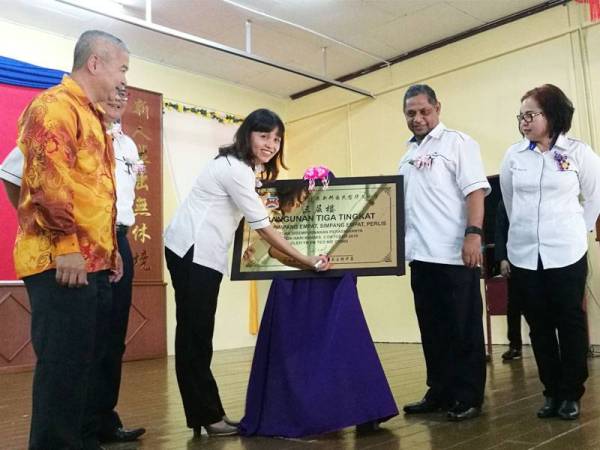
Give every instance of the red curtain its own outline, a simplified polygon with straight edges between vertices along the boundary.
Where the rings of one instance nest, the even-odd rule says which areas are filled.
[[[590,16],[590,18],[592,22],[599,21],[600,19],[600,0],[576,0],[577,3],[585,3],[589,4]]]
[[[41,89],[22,87],[0,83],[0,160],[1,162],[16,144],[17,132],[17,120],[20,114],[33,98]],[[0,280],[16,280],[12,255],[17,227],[16,213],[6,196],[2,187],[0,197],[0,222],[1,226],[0,247]]]

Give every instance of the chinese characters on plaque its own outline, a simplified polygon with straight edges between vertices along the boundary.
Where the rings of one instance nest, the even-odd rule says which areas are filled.
[[[236,233],[231,279],[265,279],[277,276],[289,278],[320,276],[340,276],[342,272],[350,271],[357,275],[400,275],[404,273],[403,184],[400,176],[334,178],[326,190],[321,185],[311,192],[306,182],[301,180],[279,181],[263,185],[258,191],[268,212],[271,225],[302,253],[310,255],[328,254],[334,265],[331,271],[317,274],[312,271],[299,269],[282,263],[283,256],[273,249],[243,222]],[[284,261],[293,265],[293,261]]]

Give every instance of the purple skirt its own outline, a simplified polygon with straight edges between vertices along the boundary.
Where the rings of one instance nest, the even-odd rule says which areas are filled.
[[[399,413],[370,335],[359,301],[355,278],[347,274],[342,278],[321,278],[290,280],[276,279],[272,283],[261,323],[251,371],[247,395],[245,416],[240,423],[241,435],[297,437],[323,433],[371,421],[385,421]]]

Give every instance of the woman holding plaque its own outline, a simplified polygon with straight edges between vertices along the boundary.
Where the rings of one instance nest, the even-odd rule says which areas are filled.
[[[542,419],[557,416],[564,420],[574,420],[581,414],[579,401],[585,390],[584,383],[588,375],[587,363],[588,341],[586,317],[583,305],[587,272],[588,231],[592,230],[600,212],[600,158],[586,143],[568,136],[574,111],[572,103],[557,86],[546,84],[528,91],[521,99],[521,108],[517,118],[520,132],[525,138],[508,149],[501,167],[500,180],[503,198],[510,224],[507,245],[512,283],[522,303],[523,312],[529,325],[531,342],[544,392],[545,402],[536,415]]]
[[[187,197],[179,207],[165,233],[165,256],[175,292],[177,326],[175,344],[176,372],[188,426],[199,434],[203,427],[209,435],[218,436],[237,434],[237,424],[226,417],[210,367],[212,356],[212,341],[218,293],[223,274],[227,272],[227,254],[240,220],[244,217],[249,225],[274,248],[303,265],[304,269],[327,270],[329,262],[326,256],[306,256],[294,248],[270,225],[267,213],[255,189],[257,174],[264,180],[275,180],[283,163],[285,125],[276,114],[266,109],[259,109],[249,115],[236,132],[233,144],[220,148],[219,155],[203,169]]]

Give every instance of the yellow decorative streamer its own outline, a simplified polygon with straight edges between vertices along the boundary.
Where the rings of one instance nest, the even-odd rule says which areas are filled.
[[[252,280],[249,286],[249,331],[251,335],[256,335],[258,332],[258,303],[257,286],[256,281]]]
[[[164,110],[173,110],[182,113],[190,113],[205,118],[215,120],[221,123],[232,124],[237,124],[242,122],[244,118],[235,115],[209,110],[208,109],[194,106],[190,106],[180,103],[172,101],[164,101],[163,106]]]

